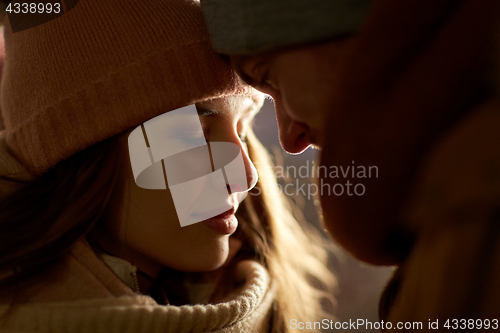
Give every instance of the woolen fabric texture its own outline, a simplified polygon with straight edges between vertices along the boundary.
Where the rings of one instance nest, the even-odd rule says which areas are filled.
[[[176,332],[217,332],[221,333],[258,332],[269,332],[269,324],[272,313],[271,309],[275,295],[275,290],[270,283],[270,278],[265,268],[254,261],[242,261],[237,266],[238,275],[242,277],[243,287],[233,299],[217,304],[202,304],[178,306],[160,306],[150,297],[135,293],[109,269],[107,265],[97,257],[88,244],[83,240],[76,243],[65,260],[63,265],[54,276],[49,276],[30,285],[23,290],[23,295],[28,295],[29,301],[18,304],[7,314],[1,328],[1,332],[50,332],[55,333],[70,332],[145,333]],[[3,303],[0,307],[0,314],[4,314],[9,308]]]
[[[210,35],[211,42],[215,50],[224,54],[248,54],[280,47],[313,42],[342,37],[356,31],[369,13],[373,0],[227,0],[201,0],[202,9]]]
[[[5,27],[5,62],[1,92],[1,110],[6,132],[7,145],[19,161],[35,176],[42,174],[59,162],[79,151],[168,111],[206,99],[235,94],[253,95],[256,91],[242,85],[228,63],[212,51],[198,2],[182,0],[133,0],[126,3],[120,0],[80,0],[75,7],[60,17],[39,26],[13,33],[9,21]]]

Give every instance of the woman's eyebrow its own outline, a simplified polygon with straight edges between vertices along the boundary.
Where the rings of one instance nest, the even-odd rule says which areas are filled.
[[[219,113],[214,109],[209,109],[202,106],[200,106],[196,105],[197,112],[199,116],[208,116],[213,115]]]

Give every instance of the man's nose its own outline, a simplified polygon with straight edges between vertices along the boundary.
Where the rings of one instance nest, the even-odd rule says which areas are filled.
[[[282,103],[280,98],[274,99],[279,132],[279,136],[281,145],[284,150],[291,154],[299,154],[306,150],[311,144],[311,140],[309,127],[305,123],[299,122],[291,118],[287,113],[285,108]]]

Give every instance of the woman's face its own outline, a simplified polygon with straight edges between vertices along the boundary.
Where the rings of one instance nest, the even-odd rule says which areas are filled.
[[[230,206],[229,211],[203,222],[181,227],[179,205],[175,206],[171,190],[154,190],[142,188],[136,185],[130,164],[127,167],[127,177],[121,218],[107,226],[108,240],[103,248],[112,254],[127,260],[151,276],[156,276],[163,265],[177,270],[193,272],[211,271],[223,265],[230,255],[236,252],[239,246],[238,241],[230,238],[238,223],[234,214],[238,207],[243,189],[230,191],[226,188],[225,205]],[[257,175],[255,168],[247,155],[244,140],[247,128],[260,108],[251,97],[233,96],[206,101],[196,104],[203,133],[208,142],[231,142],[241,149],[245,171],[241,173],[246,179],[249,189],[256,185]],[[191,188],[188,193],[183,193],[183,205],[199,211],[199,197],[207,193],[204,189]]]

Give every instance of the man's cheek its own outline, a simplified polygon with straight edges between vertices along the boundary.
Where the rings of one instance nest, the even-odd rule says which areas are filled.
[[[303,122],[311,126],[317,125],[318,121],[318,115],[322,108],[319,102],[322,99],[318,97],[316,89],[311,85],[296,84],[292,82],[289,86],[284,89],[281,94],[281,99],[291,118],[299,122]]]

